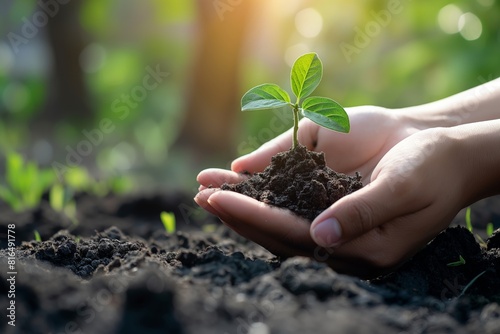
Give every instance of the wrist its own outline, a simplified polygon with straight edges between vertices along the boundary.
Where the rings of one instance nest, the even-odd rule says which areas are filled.
[[[404,108],[396,109],[394,110],[402,121],[415,128],[421,130],[440,127],[444,127],[445,128],[462,124],[465,122],[468,117],[463,113],[458,113],[448,105],[440,100],[432,103]]]
[[[462,201],[464,207],[471,204],[480,199],[500,193],[500,175],[499,171],[500,163],[500,133],[500,120],[487,121],[474,123],[443,129],[445,136],[453,142],[453,148],[454,162],[456,166],[460,171],[460,180],[456,180],[461,183]]]
[[[500,110],[498,106],[500,103],[500,78],[452,96],[433,102],[421,105],[406,108],[396,109],[399,114],[410,123],[417,128],[421,130],[434,127],[450,127],[459,125],[498,119],[500,118]]]

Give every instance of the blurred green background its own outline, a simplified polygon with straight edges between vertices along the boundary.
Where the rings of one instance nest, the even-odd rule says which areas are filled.
[[[369,104],[390,107],[401,107],[430,102],[478,85],[498,77],[500,72],[500,2],[495,0],[427,1],[267,0],[57,0],[25,1],[1,0],[0,12],[0,172],[8,152],[16,151],[46,167],[62,171],[76,165],[87,168],[100,179],[125,175],[133,181],[134,189],[194,190],[196,172],[207,167],[227,167],[232,159],[255,148],[291,126],[289,115],[239,112],[239,99],[249,87],[266,82],[275,82],[287,88],[290,66],[299,55],[309,51],[317,52],[324,63],[325,74],[317,94],[331,97],[346,106]]]

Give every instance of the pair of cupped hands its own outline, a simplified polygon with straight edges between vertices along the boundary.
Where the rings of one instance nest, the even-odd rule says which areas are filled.
[[[238,193],[218,189],[224,183],[236,183],[248,177],[248,173],[262,172],[274,154],[290,149],[292,141],[291,130],[266,143],[255,151],[232,161],[231,170],[207,169],[199,173],[197,179],[201,186],[195,198],[196,203],[219,218],[228,226],[241,235],[261,245],[276,255],[287,257],[299,255],[311,257],[325,262],[336,271],[366,278],[374,277],[393,269],[418,251],[449,224],[461,207],[460,199],[452,194],[460,194],[458,172],[455,159],[450,159],[452,148],[448,143],[440,128],[423,129],[397,111],[378,107],[363,106],[347,109],[351,125],[351,132],[345,135],[321,127],[306,119],[301,119],[298,136],[300,143],[312,151],[324,151],[328,166],[336,171],[351,175],[358,171],[363,177],[363,188],[339,200],[323,212],[311,223],[287,210],[270,206]]]

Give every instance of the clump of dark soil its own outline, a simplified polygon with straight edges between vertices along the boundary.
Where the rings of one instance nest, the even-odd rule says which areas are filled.
[[[339,199],[363,187],[359,172],[354,176],[348,176],[342,173],[338,173],[326,166],[324,154],[310,151],[300,145],[296,148],[285,152],[279,153],[272,158],[271,163],[263,172],[255,174],[247,180],[236,184],[223,184],[221,189],[234,191],[248,196],[270,205],[288,209],[300,216],[311,221],[323,211]]]
[[[142,242],[125,240],[121,231],[117,227],[112,227],[102,233],[98,233],[90,239],[79,240],[70,234],[65,230],[60,231],[50,239],[42,243],[24,243],[19,250],[19,256],[30,257],[30,255],[36,259],[49,262],[56,266],[68,268],[77,275],[83,278],[89,278],[99,267],[109,269],[120,266],[127,261],[129,256],[149,251]]]
[[[500,251],[495,245],[500,242],[500,230],[489,238],[487,247],[482,247],[477,243],[473,234],[462,226],[448,228],[445,232],[440,233],[431,243],[400,268],[392,273],[373,281],[374,284],[381,283],[399,289],[405,289],[411,291],[412,295],[431,296],[438,299],[445,300],[459,297],[466,292],[475,297],[481,296],[476,303],[487,298],[491,301],[500,302],[500,276],[497,271],[500,267],[499,259]],[[448,265],[452,263],[458,261],[461,256],[465,263],[458,265]]]

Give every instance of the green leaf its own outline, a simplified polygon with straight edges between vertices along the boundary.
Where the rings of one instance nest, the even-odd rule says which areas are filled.
[[[350,125],[348,115],[341,105],[331,99],[323,97],[309,97],[303,101],[301,111],[303,115],[319,125],[332,130],[340,132],[347,133],[350,131]]]
[[[262,110],[269,110],[278,109],[290,104],[290,98],[287,92],[275,84],[263,84],[253,88],[246,92],[242,98],[241,103],[241,111]]]
[[[470,206],[466,208],[465,217],[466,228],[472,233],[473,232],[473,228],[471,220],[471,208]]]
[[[494,227],[493,223],[489,222],[486,227],[486,233],[488,237],[491,237],[494,232]]]
[[[297,101],[310,95],[316,88],[321,80],[323,71],[322,64],[317,54],[315,53],[309,53],[298,58],[293,65],[291,72],[291,83],[292,89],[297,98]]]
[[[23,166],[24,162],[22,156],[16,153],[11,153],[7,156],[6,167],[6,181],[10,186],[12,190],[17,191],[19,190],[19,183],[22,179],[22,174]]]
[[[54,184],[51,189],[49,195],[50,206],[56,211],[61,212],[63,211],[65,202],[65,198],[64,189],[62,185],[60,184]]]
[[[0,185],[0,199],[4,200],[6,202],[13,208],[17,207],[20,204],[19,201],[13,192],[7,188]]]
[[[459,256],[459,260],[454,262],[451,262],[447,264],[448,267],[452,267],[464,265],[466,262],[464,258],[460,255]]]
[[[92,180],[88,173],[86,169],[78,167],[71,168],[65,173],[64,178],[65,183],[72,188],[77,191],[82,191],[87,190],[88,185],[92,183]]]
[[[35,241],[40,242],[42,242],[42,239],[40,233],[36,230],[34,230],[34,233]]]
[[[170,213],[165,212],[161,212],[160,217],[165,229],[167,233],[171,234],[175,232],[176,228],[176,221],[175,216],[173,213],[169,212]]]

